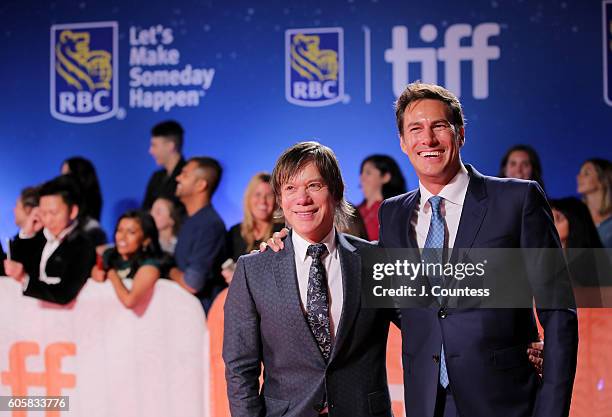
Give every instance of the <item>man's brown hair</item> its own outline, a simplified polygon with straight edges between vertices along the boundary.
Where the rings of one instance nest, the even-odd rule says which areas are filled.
[[[451,116],[450,122],[454,125],[456,132],[460,132],[460,128],[464,127],[465,122],[461,104],[456,96],[451,92],[443,87],[433,84],[422,83],[417,81],[408,85],[397,100],[395,104],[395,111],[398,130],[400,135],[403,135],[403,123],[405,110],[417,101],[424,99],[431,99],[441,101],[446,104]]]

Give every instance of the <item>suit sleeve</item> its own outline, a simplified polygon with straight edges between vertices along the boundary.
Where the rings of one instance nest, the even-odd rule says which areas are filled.
[[[521,240],[521,248],[539,248],[540,250],[526,251],[528,263],[527,267],[530,280],[534,292],[538,317],[544,329],[545,335],[543,380],[542,386],[537,395],[534,416],[543,417],[568,416],[576,368],[578,343],[578,333],[577,314],[575,309],[565,307],[573,305],[573,296],[567,267],[558,268],[559,262],[564,265],[562,252],[550,209],[543,192],[537,184],[531,182],[523,206]]]
[[[377,243],[380,248],[384,247],[384,243],[385,241],[383,233],[384,219],[383,211],[386,211],[387,206],[386,201],[387,200],[383,200],[378,212],[379,226],[379,239]]]
[[[229,403],[232,417],[257,417],[264,414],[265,406],[259,394],[259,378],[261,371],[262,353],[258,313],[249,287],[243,258],[239,258],[224,307],[224,328],[223,355]]]
[[[33,276],[31,275],[27,286],[23,293],[25,295],[47,301],[63,305],[67,304],[76,298],[79,292],[86,282],[90,275],[96,256],[94,248],[89,243],[76,248],[67,258],[62,261],[62,269],[60,275],[61,281],[56,284],[49,284],[38,279],[38,273]]]

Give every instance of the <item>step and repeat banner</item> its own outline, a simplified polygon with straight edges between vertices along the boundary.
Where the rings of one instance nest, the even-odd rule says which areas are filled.
[[[114,416],[129,417],[230,417],[222,359],[223,327],[223,310],[227,289],[217,297],[206,320],[198,300],[170,281],[160,280],[146,300],[133,310],[127,309],[118,301],[110,282],[100,283],[90,280],[73,303],[66,306],[58,306],[21,295],[21,286],[10,278],[0,278],[0,396],[46,395],[67,397],[67,411],[46,411],[45,417],[73,416],[78,417]],[[572,406],[571,417],[608,417],[612,408],[612,396],[609,385],[612,380],[612,317],[608,309],[580,309],[579,314],[580,346]],[[391,326],[387,352],[387,371],[394,416],[404,417],[400,330]],[[27,417],[44,413],[19,411],[5,414],[14,417]]]
[[[122,1],[89,2],[72,0],[49,2],[8,0],[0,10],[2,50],[0,109],[0,165],[5,170],[0,179],[0,237],[15,233],[11,208],[20,189],[58,175],[63,160],[74,155],[86,156],[96,164],[104,195],[103,224],[110,231],[123,210],[140,204],[147,179],[156,167],[148,152],[151,126],[170,117],[185,125],[185,156],[209,155],[219,159],[226,170],[214,202],[229,227],[241,219],[241,196],[250,177],[260,170],[271,170],[280,152],[298,140],[316,139],[333,148],[339,156],[350,200],[358,204],[362,198],[358,185],[359,163],[370,153],[385,153],[397,158],[412,188],[418,182],[399,146],[392,104],[407,83],[419,79],[444,85],[461,97],[468,122],[463,158],[487,174],[496,174],[504,151],[515,143],[531,143],[541,154],[548,193],[555,198],[575,194],[575,176],[583,160],[593,156],[612,158],[608,123],[612,116],[612,45],[612,4],[608,1],[578,0],[435,2],[377,0],[336,2],[271,0],[264,3],[242,0],[224,2],[180,0],[174,2]]]

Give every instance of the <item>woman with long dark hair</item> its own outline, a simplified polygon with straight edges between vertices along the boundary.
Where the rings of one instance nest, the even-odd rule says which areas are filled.
[[[98,177],[94,166],[89,160],[82,157],[72,157],[65,160],[62,165],[61,174],[70,174],[76,179],[80,187],[82,195],[82,203],[80,209],[80,218],[90,217],[100,222],[102,206],[102,197]]]
[[[162,274],[163,255],[159,243],[158,231],[151,215],[143,211],[128,211],[119,218],[115,232],[115,247],[107,249],[102,256],[102,266],[96,265],[92,270],[92,277],[98,281],[110,280],[120,301],[128,308],[134,308],[140,301],[153,287]],[[129,290],[121,280],[127,278],[133,279],[133,284]]]
[[[362,161],[360,169],[360,184],[364,197],[363,202],[357,207],[365,225],[367,234],[369,240],[378,240],[378,211],[383,200],[406,192],[406,181],[396,161],[388,155],[375,154],[367,157]]]
[[[503,157],[500,164],[500,168],[498,176],[502,178],[513,178],[537,181],[544,191],[545,189],[542,167],[539,156],[532,146],[521,144],[510,147]]]

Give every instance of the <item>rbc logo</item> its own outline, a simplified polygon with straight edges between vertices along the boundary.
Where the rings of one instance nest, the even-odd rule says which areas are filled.
[[[286,98],[290,103],[302,106],[323,106],[333,104],[342,100],[344,96],[343,41],[343,33],[342,28],[320,28],[318,29],[295,29],[287,30],[285,34],[286,46]]]
[[[483,23],[473,27],[468,24],[458,24],[450,25],[444,35],[444,46],[439,48],[427,47],[409,47],[408,28],[404,26],[395,26],[392,31],[392,48],[385,51],[385,61],[392,64],[393,84],[393,90],[396,97],[400,95],[409,81],[409,63],[420,64],[421,72],[420,77],[410,77],[411,81],[419,78],[424,82],[438,84],[438,61],[442,61],[444,65],[444,86],[457,95],[461,97],[461,62],[471,61],[472,75],[472,96],[477,99],[486,99],[489,94],[489,74],[488,61],[500,59],[500,47],[489,45],[489,37],[500,35],[500,26],[495,23]],[[428,43],[435,41],[438,36],[438,29],[430,23],[422,27],[419,34],[422,41]],[[471,45],[466,45],[461,41],[465,38],[471,39]]]
[[[118,109],[118,54],[117,37],[118,27],[116,22],[87,23],[55,25],[51,27],[51,113],[54,118],[71,123],[93,123],[113,117]]]

